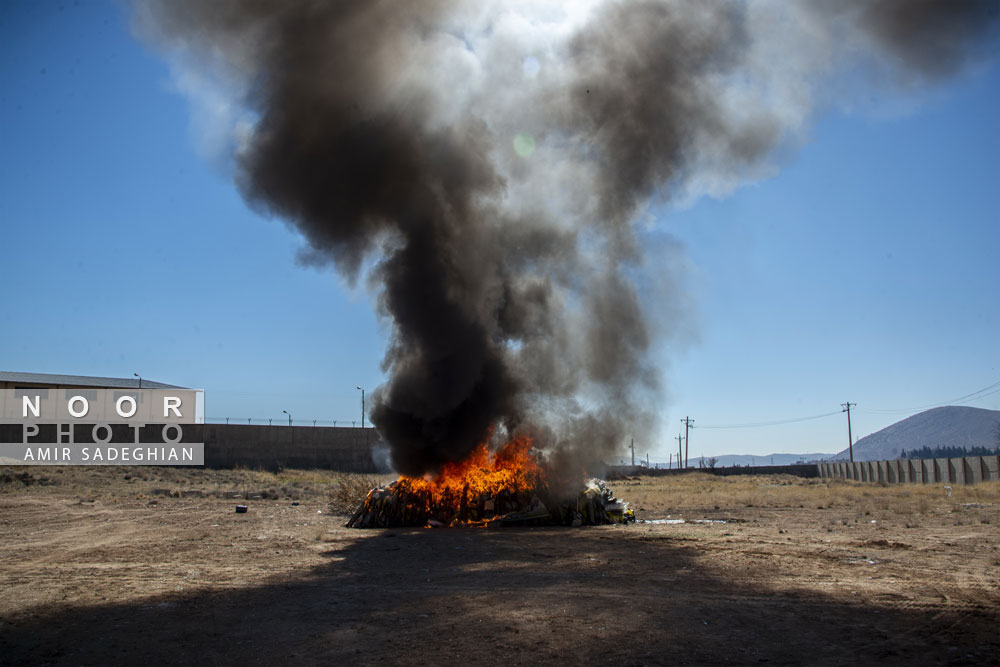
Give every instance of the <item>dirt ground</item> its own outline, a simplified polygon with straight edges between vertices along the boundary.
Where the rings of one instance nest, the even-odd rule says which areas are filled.
[[[781,477],[717,478],[696,474],[667,478],[641,478],[611,483],[616,493],[636,506],[641,520],[685,521],[582,528],[485,528],[354,530],[342,527],[353,495],[372,481],[306,470],[280,473],[108,467],[104,468],[0,468],[0,664],[106,665],[113,664],[563,665],[866,664],[1000,664],[1000,484],[955,487],[950,498],[944,486],[883,486]],[[250,506],[244,515],[233,511],[240,501]]]

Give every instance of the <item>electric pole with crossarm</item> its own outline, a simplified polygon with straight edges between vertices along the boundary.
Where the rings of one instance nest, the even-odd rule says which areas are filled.
[[[854,461],[853,450],[853,441],[851,431],[850,411],[851,407],[856,406],[856,403],[849,403],[841,404],[844,409],[841,411],[847,413],[848,426],[849,438],[849,452],[850,462],[853,463]]]
[[[689,430],[694,422],[690,417],[686,417],[680,421],[685,424],[684,445],[684,454],[683,459],[685,469],[688,465],[689,439]]]

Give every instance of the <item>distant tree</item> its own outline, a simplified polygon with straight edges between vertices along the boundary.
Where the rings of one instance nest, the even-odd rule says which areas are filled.
[[[717,462],[717,458],[716,457],[712,457],[707,460],[707,467],[710,469],[714,469],[716,466]]]
[[[989,455],[993,453],[988,447],[977,446],[968,448],[956,446],[938,446],[932,449],[926,446],[917,449],[913,449],[901,458],[918,459],[947,458],[957,458],[967,456],[980,456]]]

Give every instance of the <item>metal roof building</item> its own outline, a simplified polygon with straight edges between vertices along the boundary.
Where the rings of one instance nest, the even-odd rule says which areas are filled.
[[[130,378],[117,378],[17,372],[5,371],[0,371],[0,389],[39,388],[122,388],[135,389],[139,388],[140,379],[136,377]],[[146,389],[184,389],[184,387],[157,382],[141,378],[141,388]]]

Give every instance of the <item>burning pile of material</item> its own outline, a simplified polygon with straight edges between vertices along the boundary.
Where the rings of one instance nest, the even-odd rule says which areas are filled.
[[[348,522],[347,527],[367,528],[376,527],[478,525],[596,525],[634,521],[634,514],[627,503],[617,500],[601,480],[590,480],[575,497],[558,494],[549,486],[542,468],[531,452],[532,441],[520,436],[493,454],[482,444],[463,462],[446,464],[438,475],[428,479],[403,476],[386,487],[372,489]]]

